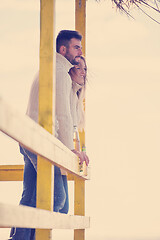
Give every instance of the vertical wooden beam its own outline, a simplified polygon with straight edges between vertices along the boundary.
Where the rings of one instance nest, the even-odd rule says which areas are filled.
[[[77,177],[75,177],[75,183],[74,181],[75,187],[75,191],[74,195],[75,193],[74,206],[74,213],[75,215],[79,215],[84,216],[85,214],[85,181]],[[74,240],[84,240],[85,238],[85,229],[78,229],[74,230]]]
[[[53,53],[54,45],[53,39],[54,35],[54,24],[55,4],[55,0],[41,0],[40,15],[40,60],[39,83],[39,124],[52,134],[52,124],[55,114],[53,108],[53,95],[56,95],[52,92],[55,90],[53,82],[55,82],[53,75],[53,64],[56,61],[53,61],[54,57]],[[53,211],[53,196],[54,176],[53,165],[42,157],[38,156],[37,169],[37,208],[39,208]],[[36,229],[36,240],[47,240],[51,239],[51,230]]]
[[[75,0],[75,29],[81,33],[83,38],[82,39],[82,48],[83,54],[85,57],[86,47],[86,0]],[[84,216],[85,214],[85,181],[84,181],[79,178],[75,177],[75,183],[74,181],[75,186],[74,187],[75,191],[74,202],[74,214],[76,215],[80,215]],[[78,230],[74,230],[74,240],[84,240],[85,238],[85,229],[82,229]],[[81,148],[84,144],[85,146],[85,132],[83,131],[80,135]]]
[[[85,57],[86,49],[86,0],[75,0],[75,29],[80,32],[83,37],[82,40],[82,46],[83,54]]]
[[[82,37],[82,48],[83,54],[85,57],[86,51],[86,0],[75,0],[75,29],[81,33]],[[81,132],[79,132],[80,137],[80,141],[81,149],[84,144],[85,146],[85,132],[83,131]],[[85,99],[84,101],[84,106],[85,104]]]

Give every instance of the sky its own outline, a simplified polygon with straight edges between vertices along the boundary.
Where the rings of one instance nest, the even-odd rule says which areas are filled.
[[[86,215],[91,217],[91,228],[86,231],[86,240],[145,240],[160,240],[160,193],[159,189],[160,177],[159,171],[160,167],[160,77],[160,70],[159,66],[160,58],[160,26],[135,9],[131,10],[136,20],[127,17],[116,10],[108,0],[99,2],[87,0],[86,56],[88,68],[88,82],[86,96],[86,140],[87,150],[91,163],[91,180],[86,183]],[[39,68],[39,0],[24,0],[1,0],[0,13],[0,25],[1,33],[0,50],[1,54],[0,73],[0,94],[9,102],[21,112],[25,114],[30,89],[33,79]],[[74,0],[59,0],[56,4],[56,34],[62,29],[74,29]],[[23,159],[19,152],[17,143],[1,133],[0,138],[1,148],[0,152],[1,156],[0,164],[23,164]],[[22,189],[22,183],[8,183],[0,182],[1,202],[18,205]],[[70,239],[74,232],[57,230],[53,232],[54,240]],[[70,182],[70,213],[73,214],[73,184]],[[4,240],[8,238],[9,229],[0,229],[0,239]],[[160,21],[160,16],[150,13]]]

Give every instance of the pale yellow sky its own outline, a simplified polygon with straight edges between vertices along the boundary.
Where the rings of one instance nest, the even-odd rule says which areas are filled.
[[[91,180],[86,185],[86,215],[91,215],[91,229],[87,231],[87,240],[94,240],[101,239],[107,240],[160,239],[160,193],[159,189],[160,181],[160,100],[160,70],[159,66],[160,58],[160,32],[159,25],[154,23],[139,12],[135,11],[136,21],[131,20],[115,11],[109,1],[96,2],[87,0],[87,53],[88,73],[86,125],[86,133],[87,151],[91,160]],[[30,87],[34,76],[38,69],[39,29],[39,0],[30,1],[7,1],[3,0],[0,7],[1,25],[2,32],[0,48],[1,53],[0,76],[0,93],[21,111],[25,113]],[[58,0],[57,5],[57,24],[56,33],[62,29],[74,29],[74,9],[73,0]],[[23,159],[19,153],[17,143],[0,133],[1,151],[1,164],[23,163]],[[0,183],[0,191],[4,193],[0,200],[9,203],[18,204],[21,192],[21,183],[10,184],[6,183]],[[55,236],[59,240],[71,235],[62,231]],[[4,240],[8,235],[8,230],[0,230],[0,239]],[[72,195],[72,186],[70,186]]]

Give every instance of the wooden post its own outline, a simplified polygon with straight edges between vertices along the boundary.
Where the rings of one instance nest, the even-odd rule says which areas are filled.
[[[82,39],[82,48],[83,54],[85,57],[85,53],[86,49],[85,46],[86,40],[85,42],[86,30],[86,0],[75,0],[75,29],[80,32],[83,38]],[[74,190],[75,188],[74,205],[74,214],[76,215],[80,215],[84,216],[85,214],[85,181],[77,177],[75,177],[75,183]],[[85,238],[85,229],[81,229],[77,230],[74,230],[74,240],[84,240]],[[85,132],[83,131],[80,135],[81,148],[84,144],[85,146]]]
[[[85,49],[86,43],[86,0],[75,0],[75,29],[80,32],[83,37],[82,40],[82,48],[83,54],[85,57],[86,47]]]
[[[54,24],[55,0],[41,0],[40,15],[40,60],[39,83],[39,124],[48,131],[52,134],[52,124],[55,115],[53,109],[53,96],[56,96],[53,92],[54,88],[53,79],[53,63],[54,43],[53,45]],[[38,156],[37,169],[37,208],[45,209],[48,210],[53,211],[53,196],[54,176],[53,165],[42,157]],[[51,239],[51,230],[47,230],[37,229],[36,232],[36,240],[47,240]]]
[[[79,215],[84,216],[85,214],[85,182],[84,180],[77,177],[75,177],[75,183],[74,181],[75,187],[75,191],[74,195],[75,193],[74,206],[74,213],[75,215]],[[85,238],[85,229],[78,229],[74,230],[74,240],[84,240]]]
[[[82,50],[84,57],[86,53],[86,0],[75,0],[75,29],[81,33],[82,37]],[[82,149],[83,144],[84,146],[85,144],[85,132],[83,131],[81,132],[79,132],[80,140],[80,144]],[[84,101],[84,106],[85,104],[85,99]]]

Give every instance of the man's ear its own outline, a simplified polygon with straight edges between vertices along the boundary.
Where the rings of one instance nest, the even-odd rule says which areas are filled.
[[[65,56],[66,52],[66,47],[63,45],[62,45],[59,50],[59,53],[64,56]]]

